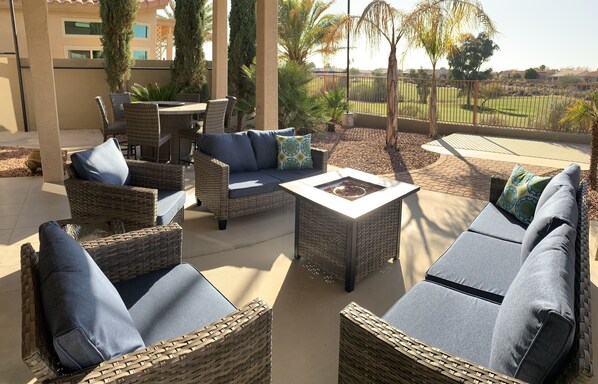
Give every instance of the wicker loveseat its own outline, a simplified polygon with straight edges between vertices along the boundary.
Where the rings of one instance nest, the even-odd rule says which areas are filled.
[[[533,221],[528,227],[494,205],[507,181],[493,177],[491,184],[490,202],[471,225],[427,272],[425,280],[416,285],[380,318],[353,302],[340,313],[339,383],[369,382],[384,383],[407,382],[444,383],[507,383],[588,382],[593,375],[592,364],[587,188],[585,181],[580,182],[579,166],[573,165],[552,179],[540,197]]]
[[[89,296],[88,287],[97,287],[97,275],[90,281],[83,280],[76,292],[71,291],[67,301],[58,297],[62,310],[45,305],[53,300],[46,292],[52,279],[61,281],[61,292],[70,287],[64,273],[73,273],[74,269],[47,272],[49,254],[70,241],[69,247],[82,247],[70,239],[63,238],[56,223],[47,223],[40,227],[41,250],[39,254],[28,244],[23,244],[21,252],[22,311],[22,358],[39,382],[137,383],[148,382],[207,383],[269,383],[271,379],[271,309],[258,298],[238,310],[198,272],[191,266],[181,262],[182,242],[182,229],[176,224],[153,227],[83,243],[92,260],[113,285],[109,290],[103,289],[91,315],[88,302],[71,304],[83,294]],[[105,311],[106,305],[114,307],[121,298],[134,324],[146,345],[80,369],[67,368],[72,360],[64,360],[64,356],[85,359],[86,353],[74,355],[68,351],[88,350],[81,341],[91,340],[103,354],[108,345],[121,342],[113,338],[130,338],[135,336],[124,331],[130,325],[125,322],[109,323],[106,319],[114,319],[116,315]],[[73,334],[71,327],[66,333],[55,334],[56,321],[64,321],[63,313],[69,312],[69,308],[77,311],[76,316],[87,316],[86,329],[89,339],[75,338],[80,342],[65,348]],[[109,295],[111,290],[122,296],[115,300]],[[72,257],[63,253],[59,258]],[[77,253],[76,258],[88,258]]]
[[[276,135],[292,136],[295,132],[293,128],[265,131],[249,131],[231,134],[207,134],[199,136],[194,156],[195,180],[195,192],[198,205],[205,204],[210,211],[214,213],[221,231],[226,229],[228,219],[293,204],[294,197],[278,188],[278,184],[327,172],[327,151],[311,147],[311,155],[314,168],[293,170],[276,170],[277,152]]]

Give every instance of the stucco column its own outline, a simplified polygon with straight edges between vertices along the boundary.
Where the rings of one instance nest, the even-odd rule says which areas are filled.
[[[270,0],[257,0],[256,51],[256,129],[278,129],[278,84],[277,41],[278,34],[277,29],[277,2]]]
[[[226,97],[228,93],[228,36],[227,38],[228,27],[227,0],[218,0],[213,2],[213,20],[212,43],[212,71],[211,94],[212,99],[218,99]]]
[[[48,30],[47,0],[28,0],[22,2],[23,11],[32,83],[33,97],[42,164],[44,181],[52,183],[64,183],[64,173],[61,155],[59,127],[51,47]]]
[[[173,35],[173,27],[168,27],[167,31],[168,31],[167,35],[166,46],[166,60],[172,60],[173,58],[173,48],[174,44]]]

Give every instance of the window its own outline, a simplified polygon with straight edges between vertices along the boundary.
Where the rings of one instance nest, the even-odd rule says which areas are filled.
[[[90,50],[80,49],[78,50],[68,50],[67,55],[69,59],[101,59],[104,53],[100,50]]]
[[[134,37],[137,38],[148,38],[148,30],[149,30],[148,26],[141,25],[135,24],[133,28]]]
[[[93,22],[71,21],[64,21],[65,29],[65,34],[70,35],[102,35],[102,22]]]
[[[147,60],[148,58],[148,52],[144,50],[134,50],[133,53],[133,58],[136,60]]]

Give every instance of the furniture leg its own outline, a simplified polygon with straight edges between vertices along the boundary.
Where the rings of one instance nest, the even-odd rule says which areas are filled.
[[[227,220],[218,220],[218,224],[219,230],[225,230],[227,225]]]

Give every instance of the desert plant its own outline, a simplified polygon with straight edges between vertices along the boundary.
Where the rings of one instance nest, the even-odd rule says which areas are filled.
[[[174,30],[174,43],[176,47],[175,57],[172,68],[172,81],[176,86],[194,91],[205,92],[206,76],[206,65],[203,50],[204,34],[205,4],[206,0],[177,0],[174,12],[176,22]]]
[[[573,121],[567,121],[563,119],[567,113],[567,109],[571,106],[571,101],[564,99],[558,99],[556,100],[552,100],[548,105],[545,111],[534,119],[530,116],[528,125],[530,128],[541,129],[556,131],[578,131],[581,126]]]
[[[592,190],[596,190],[597,185],[596,174],[598,166],[598,91],[592,91],[587,99],[582,99],[577,101],[567,109],[565,116],[560,120],[565,123],[572,122],[590,129],[592,137],[590,167],[589,173],[590,187]]]
[[[134,62],[131,57],[130,48],[130,42],[133,36],[133,27],[139,5],[138,0],[102,0],[100,3],[100,15],[102,22],[102,34],[101,39],[103,50],[104,67],[106,74],[106,78],[111,92],[126,92],[126,81],[130,79],[130,68]]]
[[[488,114],[490,115],[482,114],[481,114],[478,122],[480,125],[495,126],[506,126],[508,125],[506,121],[497,114],[493,113],[495,114]]]
[[[417,119],[424,120],[428,118],[427,111],[423,108],[417,105],[406,103],[407,104],[400,105],[397,110],[398,116]]]
[[[344,88],[339,87],[332,90],[325,92],[323,95],[330,118],[330,123],[333,123],[327,125],[329,131],[334,131],[335,124],[340,124],[341,122],[344,111],[348,110],[349,104],[346,99],[346,93]]]
[[[172,84],[168,84],[161,86],[156,83],[145,86],[136,83],[130,88],[131,96],[133,101],[168,101],[175,100],[176,95],[180,92],[180,87]]]

